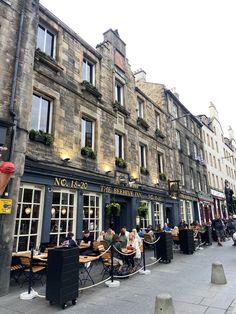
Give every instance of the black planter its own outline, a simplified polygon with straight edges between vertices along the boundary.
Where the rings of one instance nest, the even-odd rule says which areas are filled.
[[[66,306],[66,302],[71,301],[74,305],[78,296],[79,280],[78,276],[79,266],[79,248],[62,248],[48,249],[48,267],[47,271],[46,294],[46,299],[49,300],[50,304],[56,303],[61,305],[64,309]]]
[[[171,233],[165,232],[159,232],[155,233],[156,240],[157,239],[160,237],[159,241],[157,241],[155,249],[155,255],[157,259],[160,258],[161,258],[160,260],[161,262],[170,263],[173,258],[173,242],[172,238]]]
[[[206,245],[212,245],[212,228],[210,226],[206,226],[205,228],[205,232],[201,234],[201,238],[202,242]],[[217,238],[216,236],[216,240],[217,242]]]
[[[193,230],[189,229],[188,229],[179,230],[179,232],[180,248],[184,254],[193,254],[194,250],[195,250],[194,241],[194,235]]]

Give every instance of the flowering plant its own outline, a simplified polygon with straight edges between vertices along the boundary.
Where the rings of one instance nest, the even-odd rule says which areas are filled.
[[[121,206],[120,205],[120,204],[115,202],[112,202],[106,206],[106,212],[108,216],[113,212],[114,213],[116,213],[117,217],[120,213]]]

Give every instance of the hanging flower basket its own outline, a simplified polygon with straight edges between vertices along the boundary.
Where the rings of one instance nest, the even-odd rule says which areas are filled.
[[[142,204],[137,208],[138,214],[139,216],[143,218],[144,218],[146,217],[148,212],[148,208],[146,204]]]
[[[108,204],[106,207],[106,212],[107,216],[110,216],[111,214],[112,213],[116,215],[117,216],[121,215],[120,214],[120,211],[121,207],[119,203],[111,202],[113,203]]]

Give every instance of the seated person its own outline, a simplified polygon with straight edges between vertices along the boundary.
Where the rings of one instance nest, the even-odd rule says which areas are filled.
[[[140,238],[141,237],[142,238],[144,233],[143,232],[140,226],[138,224],[136,227],[136,230]]]
[[[108,243],[109,246],[112,242],[113,237],[114,233],[114,232],[110,227],[106,232],[104,236],[104,240]]]
[[[85,231],[84,229],[84,235],[82,241],[80,243],[80,254],[83,255],[91,255],[92,252],[93,254],[93,238],[90,234],[90,231],[86,229]]]
[[[172,231],[171,230],[171,229],[168,225],[167,223],[164,223],[163,231],[168,232]]]
[[[112,241],[114,249],[113,252],[113,257],[114,265],[119,265],[118,273],[119,271],[120,273],[123,265],[122,255],[118,252],[121,252],[122,254],[121,248],[121,244],[119,240],[119,236],[116,234],[114,234],[113,237]]]
[[[127,244],[127,238],[125,234],[125,230],[126,229],[122,228],[119,235],[119,240],[122,248],[126,248]]]
[[[102,231],[99,233],[99,235],[97,239],[97,241],[104,241],[104,237],[105,233],[106,232]]]
[[[132,233],[134,233],[136,241],[137,240],[139,244],[139,247],[142,243],[142,241],[139,235],[138,234],[136,229],[132,229]]]
[[[67,236],[62,243],[62,246],[65,247],[71,247],[69,248],[73,247],[77,247],[77,246],[76,242],[72,239],[74,235],[72,232],[68,232]]]
[[[179,233],[179,229],[176,225],[171,231],[172,236],[176,236],[177,237]]]
[[[136,238],[135,239],[135,234],[132,232],[130,232],[129,235],[129,239],[127,243],[127,249],[131,251],[133,250],[134,252],[134,254],[127,255],[125,256],[125,260],[129,267],[129,270],[132,271],[132,267],[133,269],[135,264],[134,262],[134,258],[139,259],[141,258],[141,253],[139,244]]]

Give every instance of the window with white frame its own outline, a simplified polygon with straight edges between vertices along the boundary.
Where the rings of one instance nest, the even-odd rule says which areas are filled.
[[[33,129],[38,131],[40,130],[50,134],[51,131],[51,127],[52,107],[52,100],[46,97],[39,95],[33,94],[32,101],[31,122],[31,129]]]
[[[195,131],[194,124],[192,120],[190,123],[191,132],[194,133]]]
[[[89,230],[94,239],[98,239],[97,238],[101,229],[102,222],[101,209],[101,195],[96,193],[85,193],[83,197],[83,231],[87,229]]]
[[[189,224],[193,222],[192,206],[191,202],[190,201],[186,201],[186,211],[187,223]]]
[[[183,119],[183,123],[186,128],[187,126],[187,117],[185,116],[181,119]]]
[[[186,138],[186,143],[187,153],[188,157],[191,153],[190,148],[190,142],[188,138]]]
[[[183,200],[180,200],[180,213],[181,219],[182,221],[186,221],[186,217],[185,204]]]
[[[140,167],[143,168],[147,168],[146,157],[146,146],[142,144],[140,144],[139,147],[139,155]]]
[[[32,248],[35,248],[40,245],[42,216],[43,208],[43,194],[44,190],[42,186],[24,185],[20,187],[15,225],[13,252],[28,251]]]
[[[174,118],[177,118],[178,116],[178,109],[177,105],[173,102],[172,103],[172,114]]]
[[[120,158],[124,158],[124,139],[123,135],[116,133],[115,136],[115,157]]]
[[[38,25],[37,42],[37,48],[38,48],[43,52],[53,58],[55,58],[55,39],[56,37],[54,33],[49,30],[44,26],[40,25]]]
[[[81,148],[86,147],[92,147],[90,148],[94,149],[94,121],[91,120],[87,118],[83,117],[82,120],[82,128],[81,137],[82,135],[81,142]]]
[[[180,149],[181,149],[181,144],[180,133],[177,129],[176,131],[176,138],[177,148]]]
[[[202,191],[201,177],[200,172],[197,173],[198,185],[198,190],[201,191]]]
[[[155,203],[154,204],[154,228],[157,229],[158,225],[162,228],[164,225],[164,221],[163,208],[163,204],[157,202]]]
[[[180,163],[180,178],[181,182],[180,182],[183,187],[185,184],[185,180],[184,167],[183,163]]]
[[[51,244],[59,245],[62,243],[68,232],[71,232],[75,233],[76,226],[75,221],[76,223],[76,195],[74,191],[66,190],[53,190],[53,196],[51,212],[51,217],[50,240]]]
[[[164,173],[164,158],[163,153],[157,152],[157,159],[158,173]]]
[[[197,145],[195,144],[193,144],[194,158],[197,158],[198,156]]]
[[[121,105],[123,106],[124,104],[124,87],[120,82],[116,80],[115,83],[115,101],[116,101]]]
[[[83,61],[83,80],[85,80],[87,81],[93,85],[95,85],[95,67],[94,63],[93,63],[88,60],[84,58]]]
[[[137,100],[137,113],[138,117],[143,118],[144,116],[144,101],[139,98]]]
[[[191,189],[195,189],[194,180],[194,173],[192,168],[190,168],[190,175]]]
[[[137,216],[136,219],[136,224],[140,226],[142,229],[146,229],[149,225],[152,225],[151,214],[151,202],[146,201],[142,200],[140,203],[140,205],[145,206],[149,209],[148,210],[146,217],[141,217]]]
[[[160,118],[160,114],[156,112],[156,129],[160,130],[161,126]]]
[[[207,193],[208,192],[207,189],[208,184],[207,183],[207,177],[205,174],[203,178],[204,178],[204,192]]]

